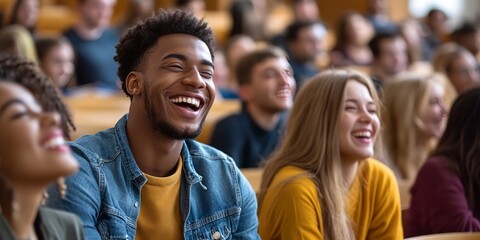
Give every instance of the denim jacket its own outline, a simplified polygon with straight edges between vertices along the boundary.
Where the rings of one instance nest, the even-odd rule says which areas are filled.
[[[84,223],[85,238],[90,240],[101,239],[134,239],[136,234],[136,223],[140,210],[140,197],[141,189],[147,180],[139,168],[130,149],[126,133],[127,114],[117,122],[115,127],[95,134],[84,136],[70,144],[73,153],[80,163],[80,171],[67,179],[68,193],[63,200],[55,189],[50,188],[47,205],[76,213]],[[255,193],[232,159],[220,151],[192,140],[185,140],[181,153],[183,164],[180,195],[180,206],[184,227],[184,239],[259,239],[258,232],[257,206]],[[160,236],[152,236],[152,239],[160,239]]]

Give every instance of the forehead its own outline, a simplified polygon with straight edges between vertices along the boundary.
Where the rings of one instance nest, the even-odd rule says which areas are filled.
[[[392,47],[395,47],[406,48],[406,43],[403,38],[402,38],[399,36],[392,38],[385,38],[379,42],[379,45],[382,50],[386,51],[391,50]]]
[[[344,97],[346,100],[354,98],[357,99],[366,99],[371,101],[372,97],[368,88],[366,85],[356,80],[352,79],[351,79],[347,81],[344,92]]]
[[[27,100],[31,102],[35,102],[33,95],[25,88],[22,86],[18,84],[11,82],[0,81],[0,105],[9,100],[12,98],[20,98],[24,100]]]
[[[287,69],[291,68],[289,63],[288,62],[285,57],[269,57],[258,63],[253,67],[253,71],[261,71],[267,69]]]
[[[326,34],[326,30],[322,25],[318,24],[314,24],[301,28],[298,33],[299,37],[308,37],[312,36],[317,38],[321,38]]]
[[[151,53],[148,58],[151,60],[158,61],[171,54],[180,54],[186,56],[188,60],[196,60],[207,61],[212,62],[211,52],[205,42],[194,36],[186,34],[171,34],[164,36],[160,37],[152,48]]]

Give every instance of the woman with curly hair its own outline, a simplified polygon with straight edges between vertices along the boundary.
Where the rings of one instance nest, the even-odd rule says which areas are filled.
[[[38,239],[83,239],[83,230],[80,220],[75,215],[41,206],[46,188],[53,182],[57,182],[61,194],[65,195],[66,188],[61,179],[76,172],[79,166],[65,143],[64,139],[69,136],[70,127],[73,127],[69,113],[60,98],[56,89],[32,62],[20,58],[0,56],[0,133],[0,197],[0,239],[12,240],[25,239],[33,240]]]

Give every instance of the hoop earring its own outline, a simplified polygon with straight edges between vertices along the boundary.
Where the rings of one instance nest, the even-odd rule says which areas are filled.
[[[65,178],[63,177],[61,177],[57,179],[56,184],[57,190],[59,191],[60,195],[60,196],[62,199],[65,198],[67,189],[67,186],[65,182]]]

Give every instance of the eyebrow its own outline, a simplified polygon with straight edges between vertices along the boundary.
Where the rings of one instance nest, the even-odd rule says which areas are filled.
[[[15,98],[13,99],[12,99],[3,104],[0,108],[0,115],[2,115],[5,111],[6,109],[12,105],[17,104],[23,104],[24,106],[24,102],[22,100]]]
[[[358,103],[358,101],[354,99],[347,99],[346,98],[345,103],[351,102],[354,103]],[[369,101],[368,100],[367,105],[373,105],[371,104],[376,105],[374,101]]]
[[[187,61],[187,57],[185,55],[179,54],[169,54],[162,59],[163,60],[171,58],[177,59],[183,61]],[[214,64],[210,61],[204,59],[200,61],[202,65],[207,65],[213,68],[214,68]]]

